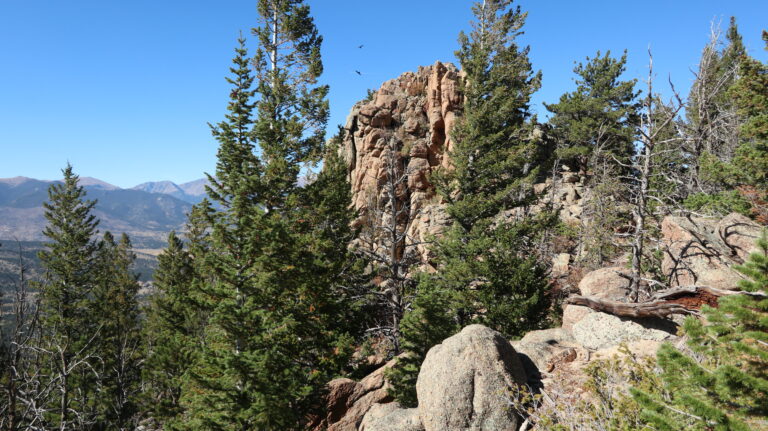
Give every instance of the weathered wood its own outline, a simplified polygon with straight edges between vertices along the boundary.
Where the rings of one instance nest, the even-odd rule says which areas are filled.
[[[759,297],[768,297],[765,292],[756,292],[734,291],[714,288],[706,286],[684,286],[664,290],[656,293],[647,301],[635,303],[627,303],[586,296],[572,296],[566,299],[565,304],[586,306],[594,310],[604,312],[622,317],[664,317],[675,314],[688,315],[698,315],[701,304],[712,301],[705,297],[719,297],[740,294]],[[696,305],[696,299],[701,299]]]
[[[707,286],[702,286],[694,285],[692,286],[683,286],[662,290],[655,293],[650,300],[666,299],[687,294],[694,296],[700,293],[707,293],[718,297],[738,294],[759,297],[768,297],[768,295],[764,292],[751,292],[736,290],[719,289]]]
[[[674,314],[681,314],[685,315],[698,314],[697,310],[687,308],[679,304],[669,302],[664,300],[636,303],[624,303],[591,297],[577,296],[569,297],[566,301],[567,304],[586,306],[594,310],[604,312],[622,317],[665,317]]]

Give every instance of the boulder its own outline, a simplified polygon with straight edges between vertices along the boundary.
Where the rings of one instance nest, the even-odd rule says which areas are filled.
[[[561,328],[548,329],[528,332],[521,340],[510,342],[520,357],[531,385],[532,375],[538,373],[540,379],[541,373],[550,373],[561,364],[574,361],[584,348],[576,343],[569,331]],[[531,365],[535,366],[535,370],[530,369]],[[527,364],[528,360],[532,364]]]
[[[509,407],[507,391],[515,385],[526,384],[526,377],[516,351],[501,334],[482,325],[469,325],[457,334],[430,349],[421,367],[416,386],[420,414],[425,431],[445,431],[474,430],[478,431],[505,430],[517,430],[519,420]]]
[[[573,327],[574,324],[582,319],[587,315],[593,313],[594,311],[588,307],[578,305],[568,304],[563,308],[562,325],[562,329],[570,331]]]
[[[573,325],[572,332],[575,341],[586,348],[596,350],[620,345],[622,343],[640,340],[663,341],[675,338],[677,325],[670,321],[661,319],[632,319],[622,318],[602,312],[594,312],[586,315]]]
[[[732,213],[717,222],[716,228],[719,237],[731,252],[731,256],[742,262],[746,261],[750,253],[757,251],[756,242],[760,237],[762,230],[761,226],[745,216],[737,213]]]
[[[359,427],[359,431],[423,431],[425,427],[421,424],[418,408],[404,409],[395,401],[390,403],[373,405],[366,414]]]
[[[627,268],[618,267],[613,267],[601,268],[586,274],[579,283],[578,287],[581,295],[588,296],[617,301],[626,301],[629,295],[629,288],[630,280],[627,278],[631,272]]]
[[[552,261],[552,266],[551,275],[557,278],[564,277],[568,275],[571,259],[571,255],[567,253],[560,253],[553,256]]]
[[[385,365],[364,378],[359,382],[343,378],[333,380],[327,384],[328,392],[326,398],[325,417],[315,423],[311,428],[317,431],[323,430],[332,431],[356,431],[369,409],[374,405],[381,402],[386,402],[390,400],[384,375],[385,371],[394,365],[395,360],[391,360]]]
[[[629,353],[638,359],[643,358],[655,358],[659,348],[663,343],[662,341],[652,340],[635,340],[637,341],[625,342],[620,345],[604,348],[596,351],[591,355],[591,360],[603,360],[625,356]]]
[[[755,250],[754,243],[759,236],[761,227],[744,216],[737,214],[731,214],[718,221],[703,218],[667,217],[662,221],[662,233],[666,251],[662,265],[662,270],[669,279],[671,287],[699,285],[722,289],[737,289],[739,280],[744,277],[732,268],[734,265],[743,263],[751,251]]]

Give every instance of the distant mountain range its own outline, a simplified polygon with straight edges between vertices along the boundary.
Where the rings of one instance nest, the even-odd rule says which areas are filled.
[[[204,198],[207,180],[202,179],[178,185],[169,181],[152,182],[141,184],[129,189],[123,189],[95,178],[81,177],[79,183],[85,187],[88,199],[97,199],[97,204],[93,213],[102,221],[98,228],[103,232],[108,230],[116,234],[124,232],[129,234],[137,248],[155,249],[163,247],[168,231],[182,229],[191,206]],[[47,189],[52,182],[24,177],[0,179],[0,240],[43,241],[42,231],[46,223],[43,213],[42,205],[47,199]]]
[[[176,184],[170,181],[146,182],[131,188],[131,190],[138,190],[150,193],[156,193],[169,195],[181,200],[194,204],[199,202],[206,196],[205,186],[209,183],[207,179],[200,179],[182,184]]]

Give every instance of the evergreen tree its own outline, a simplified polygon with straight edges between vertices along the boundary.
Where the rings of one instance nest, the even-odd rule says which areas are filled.
[[[419,294],[414,298],[411,310],[405,314],[400,326],[401,349],[405,352],[398,357],[396,366],[387,370],[386,377],[390,384],[388,391],[389,395],[396,399],[403,407],[412,408],[417,407],[418,403],[416,391],[417,378],[423,361],[430,348],[438,344],[461,329],[453,313],[453,301],[449,292],[428,282],[421,282]],[[419,277],[427,277],[427,274],[419,274]]]
[[[63,171],[64,177],[63,183],[53,183],[48,190],[49,201],[44,204],[45,214],[48,224],[43,232],[49,241],[38,255],[45,272],[45,281],[38,286],[41,298],[41,316],[42,348],[49,354],[44,357],[43,372],[56,387],[47,409],[48,428],[71,429],[77,426],[85,426],[94,420],[92,415],[95,390],[95,381],[90,366],[95,358],[96,338],[101,330],[92,319],[92,294],[97,281],[95,276],[98,265],[99,242],[94,238],[99,220],[91,213],[96,202],[85,199],[85,192],[71,166],[67,165]],[[74,416],[73,411],[81,413]]]
[[[747,208],[757,220],[763,223],[768,222],[768,157],[768,88],[768,65],[748,56],[745,51],[733,21],[728,33],[730,43],[722,56],[723,62],[727,61],[735,72],[726,89],[720,91],[721,106],[729,106],[729,111],[718,111],[720,115],[736,118],[736,126],[731,134],[735,143],[731,145],[727,157],[717,152],[706,152],[698,159],[702,180],[708,185],[703,191],[690,197],[685,204],[696,210],[702,203],[724,208],[720,212],[740,211],[745,213]],[[764,32],[763,37],[768,47],[768,33]]]
[[[139,391],[142,338],[137,295],[139,290],[138,276],[131,271],[135,258],[129,237],[124,233],[117,243],[111,233],[105,232],[98,254],[98,267],[91,309],[94,320],[98,321],[100,329],[96,344],[98,359],[93,366],[99,370],[98,376],[99,392],[97,402],[98,415],[101,426],[111,429],[130,429],[135,426],[138,412],[138,395]]]
[[[628,164],[634,152],[639,105],[636,100],[639,92],[635,90],[636,80],[621,80],[621,75],[626,71],[627,51],[618,59],[611,57],[610,51],[602,55],[599,51],[594,58],[587,58],[586,63],[580,63],[573,69],[576,76],[576,90],[562,95],[557,104],[544,104],[553,115],[549,120],[550,132],[557,144],[553,175],[559,175],[560,161],[568,168],[582,171],[587,193],[593,196],[584,205],[580,229],[579,256],[581,263],[594,268],[615,257],[618,251],[615,245],[614,230],[624,223],[624,217],[615,202],[623,198],[626,187],[622,174],[626,174],[627,169],[623,166]]]
[[[329,111],[327,96],[329,89],[327,85],[318,85],[317,80],[323,72],[320,50],[323,38],[318,33],[308,6],[301,0],[259,0],[257,8],[261,19],[260,26],[253,29],[253,34],[258,38],[259,46],[254,61],[257,75],[258,113],[253,132],[259,146],[264,167],[262,203],[268,211],[278,208],[291,208],[285,201],[298,186],[297,179],[303,164],[315,162],[321,157]]]
[[[688,344],[697,357],[688,355],[665,343],[658,352],[658,363],[662,370],[661,376],[669,399],[635,389],[631,390],[636,400],[644,407],[643,416],[647,423],[660,430],[738,430],[761,429],[767,425],[768,409],[768,238],[765,232],[758,242],[759,252],[752,253],[746,264],[735,268],[749,278],[740,282],[739,287],[746,293],[720,297],[718,309],[704,306],[703,311],[707,324],[691,316],[685,321],[684,330],[690,338]]]
[[[546,108],[554,114],[549,120],[558,143],[557,157],[573,168],[584,171],[598,163],[592,157],[614,157],[627,162],[633,153],[638,105],[636,101],[638,93],[634,88],[636,80],[621,81],[620,77],[626,70],[627,55],[626,50],[620,59],[611,58],[609,51],[602,55],[599,51],[594,58],[587,58],[586,64],[580,63],[575,67],[577,90],[562,95],[559,102],[555,104],[545,104]]]
[[[523,206],[535,199],[531,186],[546,159],[541,143],[534,132],[529,110],[530,95],[539,87],[541,76],[531,71],[527,48],[519,49],[515,42],[526,16],[508,0],[494,0],[474,4],[473,11],[477,20],[470,35],[460,34],[461,49],[456,53],[466,74],[464,108],[452,134],[455,144],[450,154],[452,167],[433,176],[438,193],[447,201],[447,211],[453,220],[453,226],[436,244],[437,261],[440,269],[437,275],[421,277],[416,294],[422,297],[407,328],[403,328],[403,345],[416,346],[415,350],[405,350],[412,357],[400,364],[407,367],[420,361],[437,337],[419,333],[418,327],[441,326],[430,330],[430,334],[443,336],[472,322],[484,323],[510,337],[520,336],[524,331],[544,325],[548,299],[545,293],[549,284],[545,270],[538,263],[530,245],[534,236],[554,220],[546,214],[535,218],[526,217]],[[392,393],[407,404],[414,399],[415,367],[410,367],[396,377]],[[446,320],[437,308],[447,304],[451,324],[446,326]]]
[[[462,32],[459,36],[460,48],[456,54],[466,75],[464,88],[465,98],[462,112],[452,132],[454,145],[451,151],[451,169],[433,177],[439,193],[448,203],[448,212],[464,232],[471,232],[476,223],[498,215],[501,211],[528,203],[533,198],[529,187],[535,178],[544,155],[532,128],[529,109],[530,97],[540,87],[541,73],[533,73],[528,56],[529,48],[519,48],[514,40],[521,32],[527,13],[522,13],[519,7],[511,8],[511,0],[489,0],[474,4],[472,9],[477,21],[472,23],[473,30],[468,36]]]
[[[759,187],[765,191],[768,187],[768,65],[744,54],[739,57],[739,78],[730,89],[729,94],[733,99],[744,122],[741,128],[741,140],[734,162],[738,171],[743,173],[743,184]],[[766,44],[765,50],[768,50],[768,32],[763,31],[763,38]]]
[[[307,5],[295,0],[260,0],[257,7],[263,24],[253,31],[261,43],[254,62],[256,73],[255,91],[242,40],[234,61],[231,98],[227,119],[212,129],[220,144],[216,174],[208,193],[223,210],[209,215],[211,230],[209,250],[204,252],[202,269],[210,278],[201,289],[210,313],[203,348],[190,372],[194,378],[182,397],[191,417],[188,426],[198,429],[246,430],[299,429],[307,419],[309,412],[317,403],[320,390],[347,359],[349,338],[345,333],[345,296],[336,291],[342,271],[348,264],[348,199],[337,186],[322,190],[321,186],[338,177],[338,168],[323,170],[317,184],[301,189],[297,184],[302,165],[316,161],[323,153],[323,131],[327,117],[327,87],[315,85],[323,66],[319,58],[321,38],[317,33]],[[252,95],[257,99],[258,117],[254,119]]]
[[[438,193],[447,201],[447,210],[454,222],[452,229],[436,245],[441,272],[432,280],[443,289],[458,293],[458,301],[464,304],[457,311],[457,321],[462,325],[469,323],[470,319],[478,319],[510,336],[515,336],[541,318],[547,302],[541,293],[548,284],[543,272],[525,248],[532,237],[552,219],[547,215],[535,218],[525,217],[521,207],[535,199],[531,186],[546,159],[541,142],[536,136],[529,111],[530,95],[539,88],[541,76],[531,70],[527,48],[519,49],[514,39],[520,33],[526,16],[519,7],[513,8],[510,0],[477,2],[472,8],[477,20],[470,35],[459,34],[461,47],[457,54],[466,73],[466,98],[462,114],[453,133],[455,145],[450,155],[453,166],[436,176]],[[521,318],[496,319],[497,307],[507,308],[507,301],[517,301],[524,298],[532,302],[518,307],[516,314]],[[524,284],[518,284],[521,278],[531,277]]]
[[[742,118],[737,114],[733,99],[729,94],[730,89],[739,78],[741,59],[746,53],[735,19],[732,17],[726,34],[727,44],[722,49],[719,33],[715,32],[703,50],[694,82],[691,88],[686,109],[687,122],[685,126],[688,142],[685,153],[690,165],[688,178],[685,183],[689,194],[704,193],[717,195],[728,188],[733,179],[723,175],[723,164],[731,161],[737,148]]]
[[[190,365],[194,360],[197,349],[195,340],[200,330],[200,313],[196,306],[193,288],[197,275],[192,257],[185,247],[181,239],[172,231],[168,237],[168,245],[158,257],[158,267],[154,274],[154,283],[156,290],[152,297],[147,313],[146,335],[147,341],[147,357],[144,366],[144,380],[148,386],[147,410],[151,411],[151,417],[167,429],[174,429],[184,412],[180,399]]]

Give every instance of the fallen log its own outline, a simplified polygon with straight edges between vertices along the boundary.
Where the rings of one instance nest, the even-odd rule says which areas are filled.
[[[739,294],[761,297],[768,297],[764,292],[753,292],[735,291],[712,288],[707,286],[686,286],[659,291],[646,301],[635,303],[628,303],[597,298],[589,296],[572,296],[566,299],[565,304],[586,306],[594,310],[611,314],[622,317],[664,317],[675,314],[686,315],[698,315],[702,305],[717,307],[718,297]]]
[[[622,317],[665,317],[674,314],[692,315],[698,314],[698,310],[688,308],[682,305],[663,300],[657,301],[637,303],[626,303],[590,297],[579,296],[577,295],[566,299],[566,304],[586,306],[594,310],[611,314]]]

